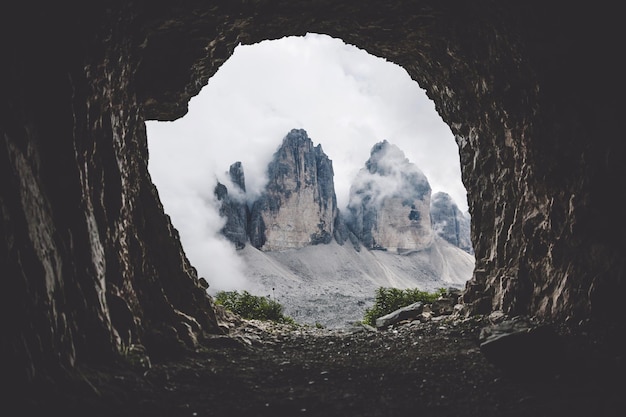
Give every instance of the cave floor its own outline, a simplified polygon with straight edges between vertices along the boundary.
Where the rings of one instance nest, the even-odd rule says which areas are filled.
[[[384,331],[373,332],[361,327],[342,330],[288,327],[248,322],[227,336],[218,336],[208,341],[208,346],[178,359],[153,363],[148,371],[123,367],[112,369],[83,369],[84,383],[67,392],[56,393],[39,405],[54,415],[112,416],[489,416],[622,416],[626,406],[624,382],[609,381],[605,375],[582,370],[588,367],[574,366],[555,374],[519,379],[504,374],[485,360],[478,347],[479,319],[462,322],[415,323]],[[584,349],[579,349],[579,358],[586,354]]]

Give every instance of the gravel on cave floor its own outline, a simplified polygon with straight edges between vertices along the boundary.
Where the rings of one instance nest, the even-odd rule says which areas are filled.
[[[248,320],[227,336],[214,336],[202,348],[178,358],[154,363],[147,371],[126,366],[102,369],[83,369],[83,383],[55,392],[49,392],[45,399],[24,404],[24,412],[42,408],[53,415],[114,416],[446,416],[622,416],[626,407],[625,377],[614,381],[615,375],[600,366],[601,357],[585,339],[569,338],[567,354],[571,356],[567,366],[554,373],[520,378],[505,374],[486,361],[479,348],[478,336],[485,319],[476,318],[468,320],[451,320],[427,323],[414,322],[386,330],[374,332],[358,326],[345,329],[320,329],[312,327],[290,327]]]

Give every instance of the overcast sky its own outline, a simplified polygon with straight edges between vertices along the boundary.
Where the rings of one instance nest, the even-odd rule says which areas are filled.
[[[246,285],[236,261],[226,262],[235,252],[217,235],[222,223],[212,194],[217,178],[225,183],[225,174],[232,162],[242,161],[248,192],[259,194],[265,182],[265,168],[284,137],[293,128],[305,129],[315,145],[320,144],[333,163],[335,186],[339,208],[343,210],[347,204],[350,184],[367,159],[373,145],[385,139],[400,148],[426,175],[434,192],[443,191],[449,193],[463,212],[467,210],[466,193],[461,180],[458,149],[450,130],[435,111],[434,104],[401,67],[326,35],[309,34],[304,37],[292,37],[250,45],[240,45],[197,96],[190,100],[188,114],[175,122],[147,122],[149,149],[149,169],[166,211],[179,231],[186,254],[202,276],[215,283],[216,289],[240,289]],[[211,259],[222,259],[219,269]],[[207,252],[218,256],[208,258]]]

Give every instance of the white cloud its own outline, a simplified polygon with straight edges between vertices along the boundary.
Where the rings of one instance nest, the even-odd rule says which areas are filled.
[[[367,199],[367,205],[379,208],[387,198],[394,197],[416,197],[420,194],[421,198],[431,189],[428,180],[417,166],[408,160],[402,150],[393,144],[383,141],[378,144],[373,148],[366,167],[362,168],[353,181],[351,191],[349,207],[354,208],[361,206],[363,199]]]
[[[242,160],[248,193],[259,193],[266,181],[265,168],[285,135],[293,128],[304,128],[315,144],[320,144],[333,163],[338,204],[343,209],[348,202],[350,184],[368,158],[371,146],[385,139],[398,146],[427,177],[433,190],[449,192],[463,212],[467,207],[465,190],[461,182],[458,151],[451,132],[436,113],[432,102],[401,67],[325,35],[308,34],[304,37],[290,37],[248,46],[240,45],[199,94],[189,102],[189,114],[175,122],[147,122],[150,157],[149,170],[158,188],[165,208],[179,232],[186,252],[194,266],[215,286],[228,287],[230,282],[242,282],[236,257],[226,253],[214,254],[218,246],[216,212],[209,203],[216,178],[224,178],[230,164]],[[233,271],[216,273],[208,266],[219,263],[232,265]]]

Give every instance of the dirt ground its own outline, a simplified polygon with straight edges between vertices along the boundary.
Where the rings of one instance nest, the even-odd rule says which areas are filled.
[[[547,375],[531,375],[521,379],[504,373],[489,363],[481,353],[478,341],[479,330],[486,324],[484,317],[463,321],[444,320],[430,323],[415,322],[383,331],[371,331],[361,326],[340,330],[280,326],[247,320],[227,336],[214,336],[202,349],[178,359],[153,363],[149,369],[125,366],[106,369],[83,369],[84,382],[58,392],[50,391],[47,398],[25,403],[15,415],[44,412],[51,415],[114,416],[457,416],[626,416],[626,387],[620,355],[607,357],[585,338],[568,335],[565,366]]]

